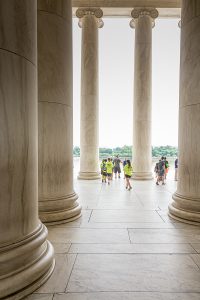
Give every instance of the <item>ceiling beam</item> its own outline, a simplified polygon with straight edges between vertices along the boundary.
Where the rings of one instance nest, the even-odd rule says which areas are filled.
[[[75,16],[76,9],[79,7],[100,7],[103,11],[105,17],[131,17],[131,10],[135,7],[154,7],[158,10],[160,18],[180,18],[181,8],[181,0],[72,0],[73,14]]]
[[[122,7],[126,8],[131,7],[145,7],[168,8],[180,8],[181,6],[181,0],[72,0],[72,6],[75,7],[88,7],[92,6],[99,7],[108,7],[113,8]]]

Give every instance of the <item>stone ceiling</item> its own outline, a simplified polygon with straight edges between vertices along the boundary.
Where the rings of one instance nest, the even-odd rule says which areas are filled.
[[[158,9],[160,18],[180,18],[181,4],[181,0],[72,0],[73,11],[73,15],[75,16],[75,12],[78,7],[99,7],[103,10],[104,16],[105,17],[130,17],[131,14],[131,10],[135,7],[154,7]]]

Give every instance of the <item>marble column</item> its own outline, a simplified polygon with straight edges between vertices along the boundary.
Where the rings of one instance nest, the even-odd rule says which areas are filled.
[[[37,96],[37,46],[36,42],[37,38],[37,4],[36,0],[29,1],[23,0],[14,0],[10,1],[0,1],[0,82],[0,178],[0,298],[14,300],[21,299],[32,292],[39,287],[48,279],[52,272],[55,264],[54,257],[53,248],[47,240],[47,228],[38,220],[38,173]]]
[[[179,107],[179,157],[178,178],[177,189],[173,196],[173,201],[169,206],[169,213],[172,218],[185,222],[200,225],[200,138],[200,84],[199,86],[200,77],[200,8],[198,0],[182,0],[181,27],[181,43],[180,66],[180,84]]]
[[[74,192],[73,183],[73,97],[72,92],[73,88],[72,81],[72,14],[71,0],[38,0],[38,90],[39,112],[39,213],[41,220],[48,224],[54,224],[72,221],[80,217],[81,213],[81,207],[77,201],[78,195]]]
[[[133,179],[141,180],[153,179],[151,170],[152,166],[152,149],[151,140],[152,106],[152,26],[154,26],[154,20],[158,15],[158,11],[153,8],[138,8],[133,10],[131,14],[133,18],[130,23],[130,27],[135,28],[135,48],[134,71],[134,92],[133,115]]]
[[[76,15],[79,19],[79,25],[82,29],[81,70],[81,113],[80,136],[80,170],[78,178],[81,179],[96,179],[100,178],[99,167],[99,89],[98,51],[98,28],[103,27],[103,22],[101,19],[103,13],[101,9],[91,8],[89,9],[77,9]]]

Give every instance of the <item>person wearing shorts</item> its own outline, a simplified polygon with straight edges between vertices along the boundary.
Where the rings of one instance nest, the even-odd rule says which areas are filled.
[[[118,174],[118,178],[120,178],[121,169],[120,166],[121,160],[120,160],[118,155],[117,154],[114,160],[113,159],[114,168],[115,178],[117,178],[117,172]]]
[[[112,180],[112,173],[113,167],[113,163],[112,163],[110,158],[108,158],[108,160],[106,164],[106,169],[108,180],[108,185],[110,185],[110,181]]]
[[[124,172],[126,180],[126,189],[130,190],[131,188],[132,190],[132,187],[130,183],[130,179],[132,175],[133,169],[131,165],[131,164],[130,160],[127,160],[127,162],[125,166],[124,167]]]

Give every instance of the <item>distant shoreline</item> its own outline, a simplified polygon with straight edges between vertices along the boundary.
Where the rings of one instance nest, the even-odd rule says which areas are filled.
[[[123,147],[107,148],[99,148],[99,157],[101,158],[114,157],[117,155],[122,158],[132,158],[132,151],[134,154],[133,146],[129,146],[125,145]],[[170,157],[174,158],[177,157],[178,153],[178,148],[174,146],[166,145],[168,146],[160,146],[152,147],[152,157],[158,158],[163,156],[166,157]],[[78,146],[74,146],[73,150],[73,154],[75,157],[79,157],[80,155],[80,147]]]

